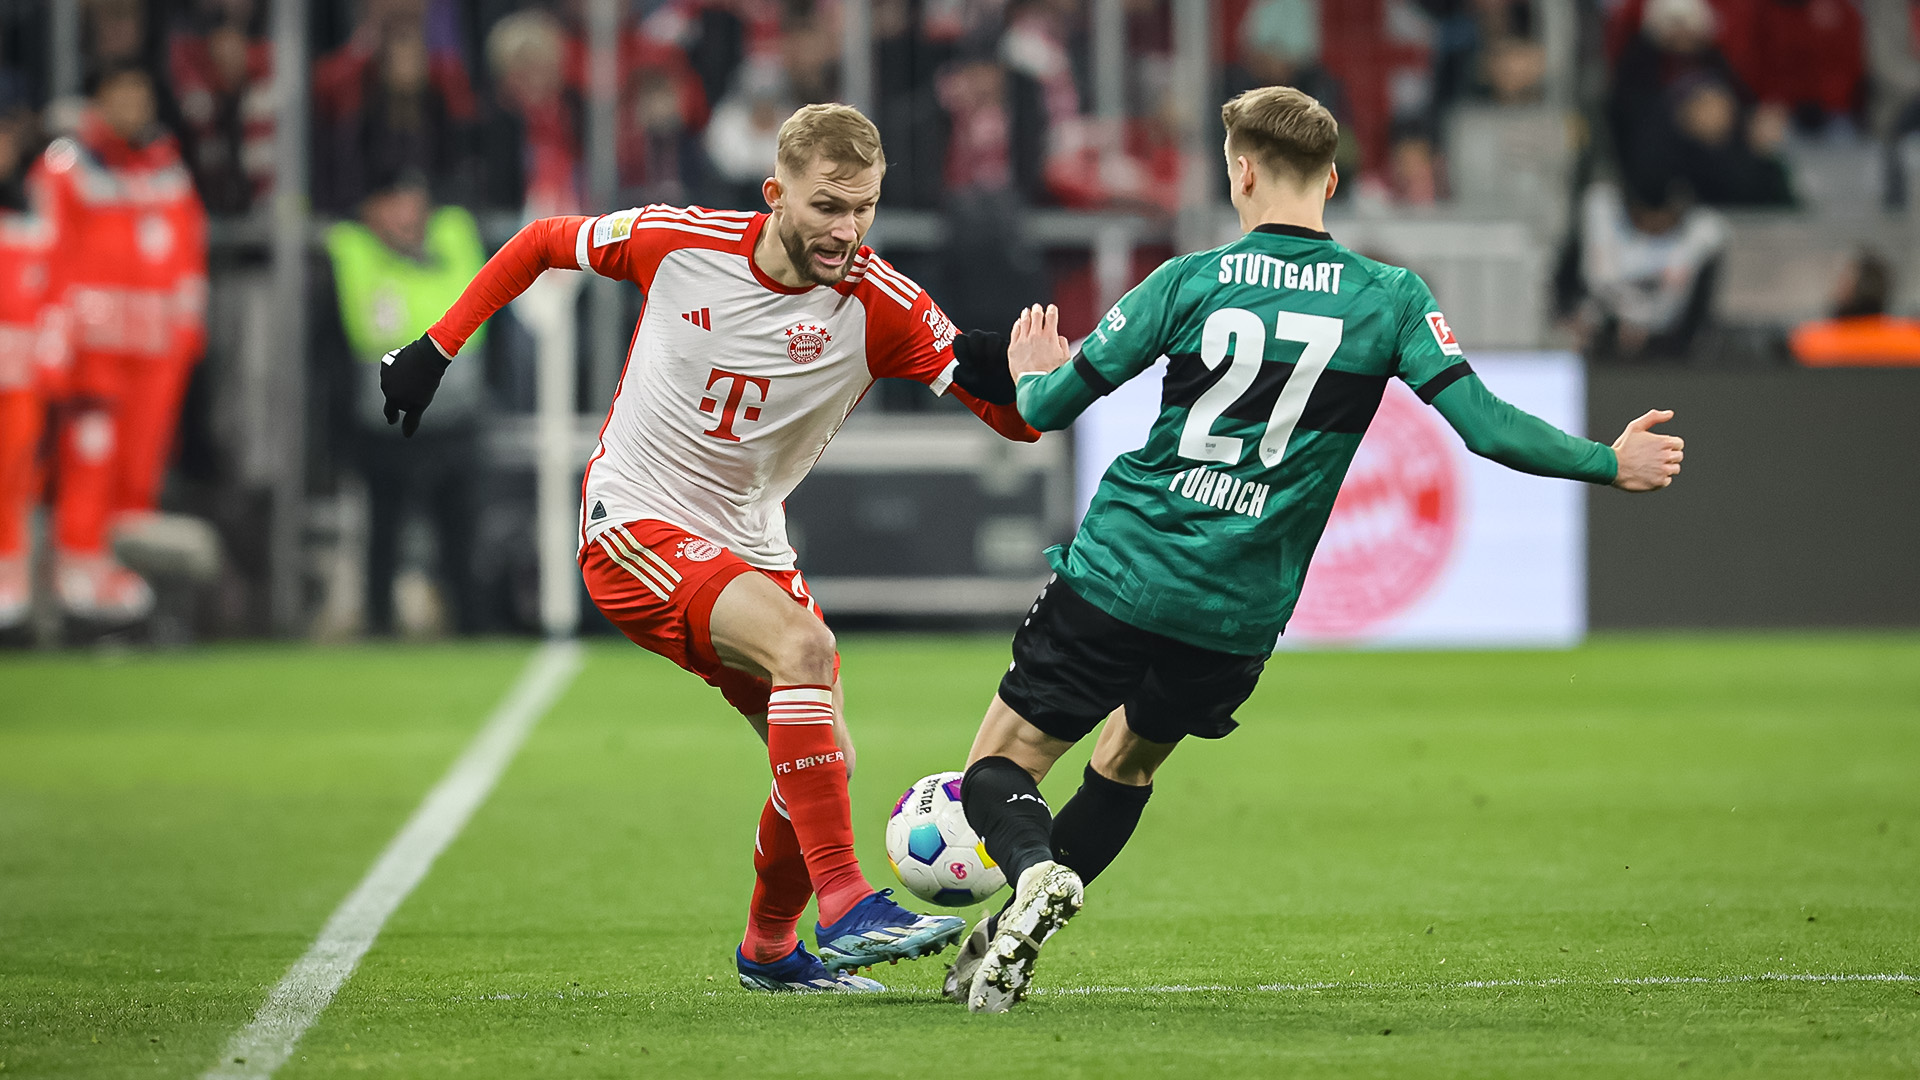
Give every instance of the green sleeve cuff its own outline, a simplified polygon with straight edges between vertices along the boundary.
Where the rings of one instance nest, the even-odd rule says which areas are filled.
[[[1045,374],[1025,373],[1018,377],[1016,385],[1017,408],[1024,420],[1038,431],[1063,430],[1100,396],[1101,392],[1090,386],[1079,370],[1083,363],[1077,356],[1074,361]]]
[[[1617,460],[1610,446],[1571,435],[1495,396],[1476,375],[1466,374],[1440,390],[1429,399],[1474,453],[1524,473],[1609,485],[1617,474]]]

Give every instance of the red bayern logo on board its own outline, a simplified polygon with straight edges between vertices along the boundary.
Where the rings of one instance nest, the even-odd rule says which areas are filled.
[[[1405,386],[1396,381],[1389,387],[1348,472],[1312,561],[1287,633],[1303,637],[1349,639],[1366,635],[1414,606],[1440,578],[1459,538],[1463,473],[1449,433]]]
[[[808,365],[821,356],[832,339],[824,327],[813,324],[802,323],[785,330],[789,358],[797,365]]]

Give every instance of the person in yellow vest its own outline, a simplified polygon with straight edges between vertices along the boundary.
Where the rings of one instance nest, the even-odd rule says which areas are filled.
[[[1894,288],[1893,268],[1886,259],[1871,251],[1861,251],[1848,265],[1836,288],[1831,317],[1802,324],[1791,333],[1788,343],[1797,361],[1804,366],[1920,366],[1920,320],[1889,314]]]
[[[435,575],[450,627],[463,633],[477,629],[470,568],[479,475],[478,428],[489,401],[484,364],[454,365],[435,400],[437,425],[401,446],[400,429],[386,424],[379,381],[382,356],[415,340],[453,302],[485,263],[486,255],[474,218],[462,208],[433,207],[424,178],[406,173],[381,182],[360,204],[358,220],[334,225],[326,236],[326,256],[315,279],[315,362],[325,368],[333,442],[366,482],[370,505],[366,579],[366,627],[371,634],[391,634],[402,531],[408,507],[427,507],[437,547]]]

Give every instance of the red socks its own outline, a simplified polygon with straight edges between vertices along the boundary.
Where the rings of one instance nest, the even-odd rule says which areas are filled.
[[[756,878],[742,950],[749,959],[759,963],[774,963],[790,954],[796,943],[795,927],[814,891],[793,825],[783,812],[777,788],[763,808],[756,836],[754,863]]]
[[[768,705],[768,748],[776,789],[786,805],[812,887],[819,900],[819,922],[830,925],[874,891],[862,873],[854,852],[845,756],[835,740],[832,688],[818,685],[773,686]]]

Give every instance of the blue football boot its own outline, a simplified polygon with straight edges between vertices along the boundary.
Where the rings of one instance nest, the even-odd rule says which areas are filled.
[[[802,943],[797,943],[794,950],[779,961],[763,964],[747,959],[738,948],[736,954],[739,983],[748,990],[772,993],[871,993],[884,991],[885,987],[876,981],[848,972],[831,970],[816,957],[807,951]]]
[[[823,964],[830,970],[855,969],[883,962],[893,962],[937,953],[959,939],[966,931],[965,920],[950,916],[921,915],[902,907],[891,900],[892,889],[884,889],[865,898],[830,926],[816,924],[816,936]]]

